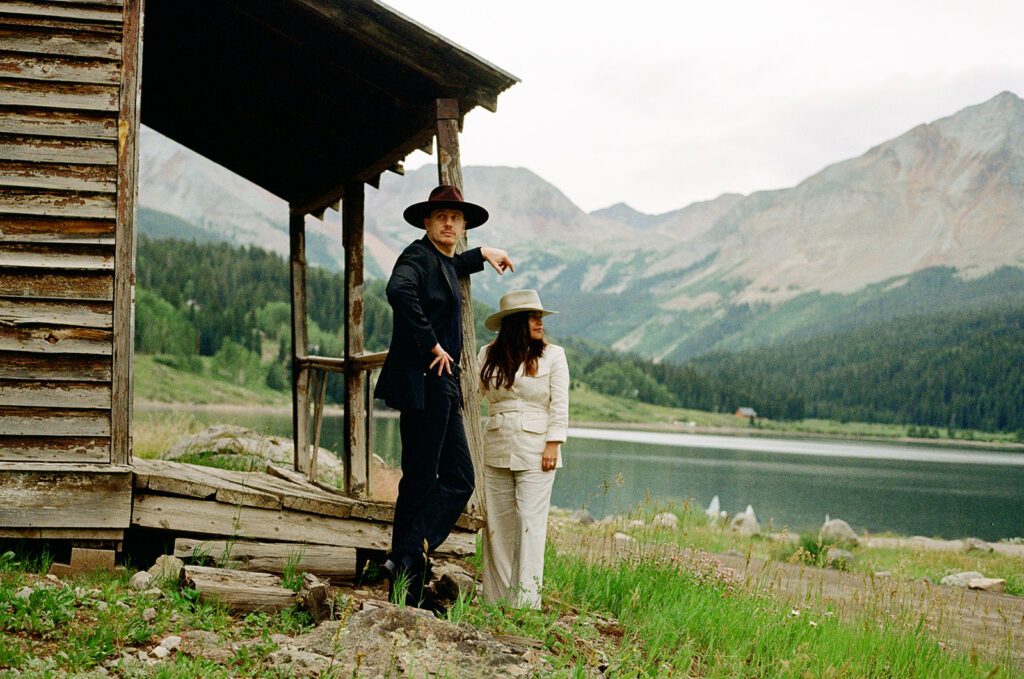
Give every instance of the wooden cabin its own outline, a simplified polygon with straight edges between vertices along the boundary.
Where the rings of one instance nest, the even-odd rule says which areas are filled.
[[[133,520],[132,379],[138,137],[140,121],[286,200],[290,206],[293,317],[295,470],[313,480],[325,380],[340,371],[346,384],[346,493],[355,498],[368,491],[368,372],[381,364],[383,355],[365,355],[362,334],[364,185],[377,186],[383,171],[402,172],[401,161],[416,149],[429,150],[437,138],[439,178],[461,185],[457,139],[465,114],[478,105],[494,112],[498,95],[517,79],[375,0],[0,0],[0,537],[60,538],[116,543]],[[348,330],[344,357],[308,356],[305,305],[305,219],[331,208],[342,210],[346,261]]]

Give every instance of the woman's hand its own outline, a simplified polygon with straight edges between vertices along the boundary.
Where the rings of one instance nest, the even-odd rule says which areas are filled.
[[[552,471],[556,469],[558,457],[559,442],[548,441],[546,445],[542,457],[542,471]]]

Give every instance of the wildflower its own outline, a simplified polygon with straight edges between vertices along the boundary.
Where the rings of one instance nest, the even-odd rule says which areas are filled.
[[[796,608],[793,608],[790,612],[790,616],[797,617],[801,615],[801,614],[800,610]]]
[[[809,624],[811,627],[815,627],[819,624],[818,623],[810,619]]]

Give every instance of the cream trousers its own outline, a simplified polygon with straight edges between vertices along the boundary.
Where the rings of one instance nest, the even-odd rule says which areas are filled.
[[[490,603],[504,602],[516,608],[540,609],[547,521],[555,472],[536,470],[515,471],[505,468],[486,466],[484,470],[489,540],[484,540],[483,567],[483,598]]]

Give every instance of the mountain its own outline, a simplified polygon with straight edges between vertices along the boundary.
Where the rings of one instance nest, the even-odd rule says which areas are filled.
[[[1024,100],[1005,91],[989,101],[913,129],[854,158],[831,165],[792,188],[743,195],[730,193],[659,215],[645,215],[621,203],[587,215],[555,187],[525,168],[465,167],[464,180],[466,198],[489,208],[491,221],[469,234],[471,245],[483,243],[509,249],[517,266],[511,277],[486,274],[474,278],[474,295],[491,306],[509,288],[538,287],[546,304],[563,312],[548,323],[552,333],[579,335],[658,359],[681,360],[717,348],[743,348],[881,320],[921,303],[965,309],[998,302],[998,286],[1010,282],[1004,294],[1018,295],[1017,278],[1011,272],[1024,268]],[[148,129],[142,135],[140,205],[167,224],[186,224],[234,243],[254,243],[283,254],[287,249],[287,207],[284,202]],[[372,276],[385,276],[401,248],[420,233],[401,220],[404,207],[424,199],[436,181],[436,169],[426,166],[403,177],[385,174],[379,191],[367,187],[367,273]],[[337,270],[342,262],[340,215],[328,210],[325,221],[307,219],[309,260]],[[153,222],[140,214],[143,232]]]

